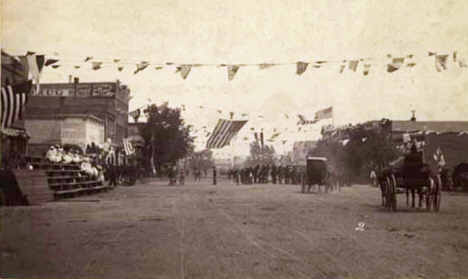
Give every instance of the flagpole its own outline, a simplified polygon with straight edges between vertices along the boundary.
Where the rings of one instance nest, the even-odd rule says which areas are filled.
[[[334,103],[332,106],[332,126],[334,126],[334,109],[333,111]]]

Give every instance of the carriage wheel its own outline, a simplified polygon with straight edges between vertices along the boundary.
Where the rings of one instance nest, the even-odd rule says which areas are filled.
[[[391,187],[392,191],[391,202],[391,206],[392,210],[396,211],[397,205],[397,187],[396,180],[394,175],[392,175],[391,178]]]
[[[426,194],[426,210],[429,211],[431,210],[431,206],[432,206],[434,192],[435,186],[434,180],[433,178],[429,178],[429,186],[427,187]]]
[[[434,200],[434,211],[437,212],[438,212],[440,208],[441,198],[441,179],[439,174],[437,177],[434,190],[433,192]]]
[[[385,208],[391,209],[391,197],[392,185],[391,180],[389,176],[387,176],[386,181],[387,179],[386,188],[386,193]]]

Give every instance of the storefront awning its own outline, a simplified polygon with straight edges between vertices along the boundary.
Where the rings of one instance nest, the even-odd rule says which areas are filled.
[[[21,129],[10,128],[6,128],[1,131],[2,136],[13,137],[17,137],[30,138],[30,134],[25,130]]]

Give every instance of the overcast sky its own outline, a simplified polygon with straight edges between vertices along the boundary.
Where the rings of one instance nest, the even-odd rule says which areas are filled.
[[[184,117],[199,128],[206,125],[209,131],[220,116],[228,119],[230,111],[250,114],[249,126],[267,129],[296,123],[295,114],[301,113],[312,119],[316,110],[334,106],[335,124],[355,123],[376,119],[409,119],[414,108],[419,120],[468,120],[468,68],[460,69],[450,60],[448,71],[438,73],[435,68],[434,56],[428,56],[428,51],[445,52],[456,51],[459,58],[468,58],[468,1],[458,0],[409,1],[405,0],[380,1],[370,0],[357,1],[335,0],[253,1],[249,0],[233,1],[204,0],[200,1],[138,0],[127,1],[81,0],[2,0],[2,48],[15,56],[30,50],[60,59],[63,66],[55,70],[48,67],[43,70],[42,82],[68,82],[68,75],[79,76],[81,81],[110,81],[119,79],[131,88],[133,98],[129,106],[133,109],[146,104],[148,97],[157,104],[167,100],[171,105],[204,106],[210,109],[188,108]],[[229,82],[226,67],[194,67],[186,80],[182,79],[173,66],[158,70],[152,66],[134,76],[135,63],[146,61],[152,63],[215,64],[294,63],[298,61],[342,61],[363,58],[372,58],[369,76],[363,76],[361,62],[356,72],[346,71],[339,74],[339,63],[318,69],[311,67],[301,76],[295,75],[296,65],[286,65],[260,70],[255,66],[241,67],[234,79]],[[391,73],[386,72],[387,54],[397,58],[413,53],[416,66]],[[107,63],[98,71],[92,71],[90,63],[82,62],[86,56],[94,57],[93,61],[111,61],[116,58],[129,63],[120,73],[115,64]],[[288,112],[292,117],[289,121],[283,116]],[[220,114],[213,109],[221,109],[224,114]],[[73,65],[82,65],[76,70]]]

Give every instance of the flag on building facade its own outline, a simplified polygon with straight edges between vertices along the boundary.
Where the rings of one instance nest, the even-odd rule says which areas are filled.
[[[123,141],[123,143],[126,155],[128,156],[131,155],[135,153],[135,150],[134,150],[132,142],[130,138],[124,138]]]
[[[230,144],[230,142],[237,134],[245,124],[248,120],[237,121],[220,119],[207,142],[206,148],[221,148],[225,146]]]
[[[129,114],[133,119],[134,117],[135,122],[137,122],[139,117],[140,117],[141,113],[141,110],[139,109],[136,110],[129,113]]]
[[[112,147],[111,148],[105,159],[106,164],[109,165],[113,166],[117,164],[116,156],[115,151]]]
[[[27,101],[27,97],[31,90],[32,85],[32,81],[28,81],[13,85],[7,85],[2,87],[1,92],[1,126],[2,130],[12,126],[16,119],[22,117],[22,112],[25,105]]]
[[[332,118],[333,116],[333,107],[331,107],[324,109],[320,110],[315,113],[315,120],[319,120]]]

